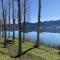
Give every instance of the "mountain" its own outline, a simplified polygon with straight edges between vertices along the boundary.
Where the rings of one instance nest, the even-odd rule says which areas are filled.
[[[60,26],[60,20],[56,20],[58,21],[45,21],[41,23],[45,26]]]
[[[60,32],[60,20],[55,20],[57,21],[48,21],[40,22],[40,32]],[[26,32],[37,31],[37,23],[32,23],[26,22]],[[13,31],[13,24],[10,24],[10,31]],[[15,31],[19,30],[18,29],[18,24],[15,24]],[[6,28],[6,30],[9,31],[9,25],[7,23]],[[23,31],[23,23],[21,23],[21,31]]]
[[[41,27],[41,31],[44,32],[60,32],[60,20],[55,20],[57,21],[46,21],[42,22]]]
[[[31,23],[27,22],[26,25],[26,32],[29,31],[29,32],[32,31],[36,31],[37,27],[37,23]],[[13,24],[10,24],[10,31],[13,31]],[[19,30],[18,29],[18,24],[15,24],[15,31]],[[9,31],[9,24],[6,25],[6,30]],[[23,31],[23,23],[21,23],[21,31]]]

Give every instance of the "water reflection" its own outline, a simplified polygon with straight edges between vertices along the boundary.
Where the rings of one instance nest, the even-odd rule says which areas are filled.
[[[60,34],[58,33],[51,33],[47,32],[43,32],[41,33],[40,34],[40,43],[42,43],[46,45],[53,46],[60,46]],[[37,37],[37,32],[34,31],[32,32],[25,33],[25,38],[28,39],[33,40],[31,41],[36,41]],[[15,31],[15,37],[18,38],[18,31]],[[10,32],[10,36],[13,36],[13,32]],[[8,37],[8,33],[9,33],[7,30],[7,35]],[[23,34],[22,32],[22,36],[23,38]]]

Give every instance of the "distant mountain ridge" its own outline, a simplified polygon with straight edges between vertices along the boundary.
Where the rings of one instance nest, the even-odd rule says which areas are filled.
[[[37,23],[32,23],[26,22],[26,30],[32,30],[32,31],[36,30],[37,26]],[[13,31],[13,24],[10,24],[10,31]],[[15,31],[19,30],[18,29],[18,24],[15,24]],[[6,25],[6,30],[9,31],[9,24]],[[21,23],[21,30],[23,30],[23,23]]]
[[[40,31],[44,32],[45,31],[53,32],[52,31],[54,32],[55,31],[59,31],[60,33],[60,20],[56,20],[58,21],[48,21],[40,22]],[[37,23],[34,23],[26,22],[26,31],[37,31]],[[10,31],[13,31],[13,24],[10,24]],[[18,24],[15,24],[15,31],[19,30],[18,29]],[[5,30],[9,31],[9,25],[7,23],[6,27],[7,29]],[[23,32],[23,23],[21,23],[21,29]]]
[[[42,22],[41,21],[42,25],[47,26],[53,26],[51,25],[59,26],[60,24],[60,20],[56,20],[58,21],[46,21]]]
[[[60,20],[56,20],[58,21],[47,21],[41,22],[41,31],[44,32],[56,32],[60,33]]]

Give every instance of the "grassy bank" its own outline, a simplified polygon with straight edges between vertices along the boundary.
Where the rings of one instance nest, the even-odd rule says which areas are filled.
[[[12,55],[16,55],[17,53],[17,51],[18,47],[17,49],[18,43],[17,45],[18,41],[15,40],[15,44],[10,46],[6,48],[3,48],[3,45],[0,44],[0,60],[21,60],[19,59],[24,60],[60,60],[60,56],[59,53],[58,55],[59,51],[58,49],[51,48],[41,45],[40,46],[37,50],[37,48],[33,48],[33,43],[31,42],[26,42],[22,44],[22,50],[23,54],[21,58],[13,58],[9,56]]]

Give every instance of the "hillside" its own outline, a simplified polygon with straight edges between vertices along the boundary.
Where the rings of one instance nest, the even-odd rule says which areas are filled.
[[[44,23],[44,26],[55,26],[53,25],[58,26],[60,25],[60,20],[52,21],[54,20],[50,21],[46,21],[42,22],[42,26]]]
[[[59,34],[60,30],[60,20],[56,20],[58,21],[48,21],[40,22],[40,32],[58,32]],[[37,31],[37,23],[34,23],[26,22],[26,32]],[[13,31],[13,24],[10,24],[10,31]],[[15,24],[15,31],[18,31],[18,24]],[[6,28],[6,30],[9,31],[9,25],[7,23]],[[21,23],[21,31],[23,31],[23,23]]]
[[[11,51],[14,50],[15,51],[14,48],[16,48],[16,44],[13,49],[12,47],[11,49],[12,45],[10,48],[2,48],[0,44],[0,60],[21,60],[19,59],[24,60],[60,60],[59,50],[57,49],[52,48],[41,45],[40,46],[39,48],[33,48],[33,46],[32,42],[27,42],[26,40],[26,42],[22,44],[22,48],[23,52],[25,52],[22,56],[21,58],[14,58],[10,57]],[[12,52],[13,55],[14,53],[14,56],[16,52]],[[10,54],[9,55],[9,53],[10,53]]]

